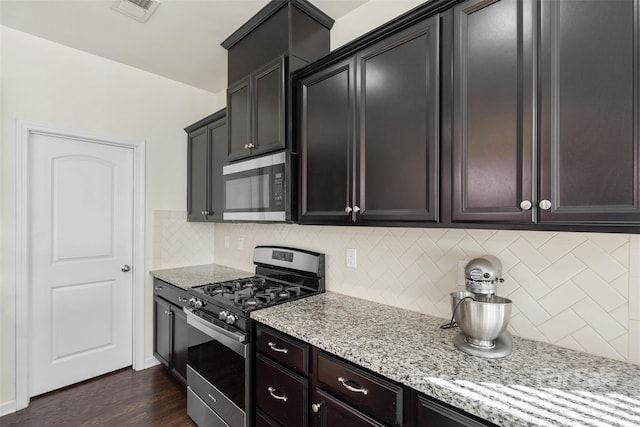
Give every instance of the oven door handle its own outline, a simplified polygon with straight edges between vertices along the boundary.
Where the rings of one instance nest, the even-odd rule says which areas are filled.
[[[246,357],[246,346],[244,343],[247,337],[243,334],[227,330],[217,325],[211,323],[202,319],[196,314],[193,311],[194,309],[183,307],[183,310],[187,317],[187,324],[199,330],[210,337],[220,342],[230,348],[241,356]]]

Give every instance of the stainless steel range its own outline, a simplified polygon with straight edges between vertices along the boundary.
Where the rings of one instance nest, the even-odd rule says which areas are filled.
[[[253,261],[256,267],[256,275],[252,277],[198,286],[190,289],[190,308],[185,308],[189,330],[189,340],[187,374],[187,392],[188,414],[200,427],[211,426],[226,426],[235,427],[253,425],[252,378],[251,324],[250,311],[267,307],[324,292],[325,287],[324,278],[325,267],[324,254],[299,249],[274,246],[257,246],[254,251]]]

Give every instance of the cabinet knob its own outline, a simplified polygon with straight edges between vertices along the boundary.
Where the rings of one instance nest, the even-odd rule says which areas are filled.
[[[540,201],[539,206],[541,209],[545,210],[549,210],[551,207],[551,203],[550,201],[545,199],[545,200]]]
[[[344,211],[348,214],[352,212],[354,210],[350,207],[348,206],[346,207],[345,207]]]
[[[311,405],[311,408],[314,413],[318,413],[322,404],[320,403],[315,403]]]
[[[523,200],[520,204],[520,208],[525,211],[529,210],[532,208],[532,204],[531,201],[527,200]]]
[[[361,210],[358,206],[354,206],[353,208],[353,212],[356,213],[360,212]]]
[[[249,149],[249,147],[250,149],[249,144],[245,144],[244,147],[245,149]]]
[[[252,149],[256,147],[255,146],[253,143],[249,143],[251,144],[248,144],[248,148]]]

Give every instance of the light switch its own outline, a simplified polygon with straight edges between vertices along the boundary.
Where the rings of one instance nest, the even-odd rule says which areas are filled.
[[[346,266],[350,268],[357,268],[357,250],[354,248],[347,248],[346,251]]]

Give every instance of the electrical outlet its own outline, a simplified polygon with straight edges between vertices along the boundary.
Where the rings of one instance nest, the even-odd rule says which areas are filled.
[[[459,262],[458,260],[457,273],[457,285],[461,286],[465,286],[465,267],[468,261],[464,260],[460,260]]]
[[[224,241],[224,247],[227,249],[231,248],[230,247],[230,236],[225,236]]]
[[[243,250],[244,246],[244,238],[240,237],[237,242],[237,249],[239,250]]]
[[[346,266],[350,268],[357,268],[357,250],[353,248],[347,248],[346,251]]]

